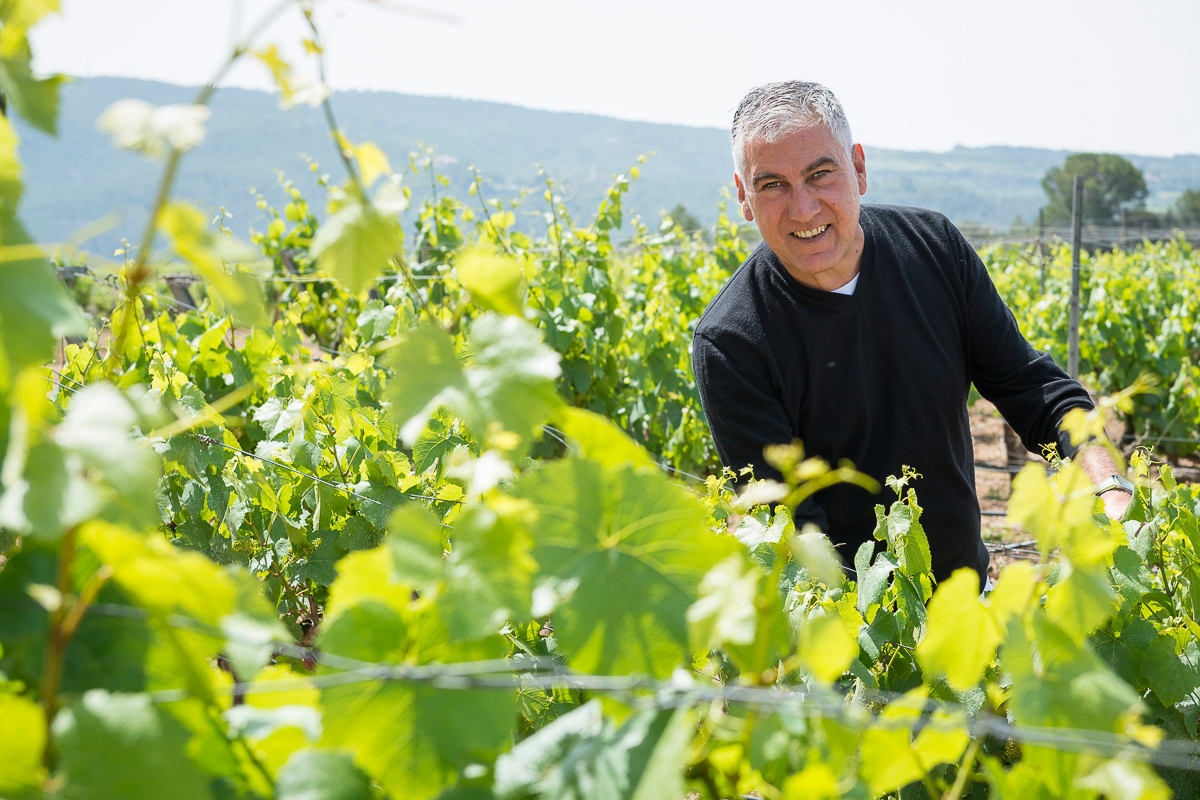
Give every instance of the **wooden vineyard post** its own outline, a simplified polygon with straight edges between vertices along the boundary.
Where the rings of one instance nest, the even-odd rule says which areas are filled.
[[[1068,373],[1072,378],[1079,379],[1079,335],[1080,313],[1079,301],[1080,289],[1080,258],[1082,231],[1083,180],[1081,176],[1075,176],[1073,186],[1073,212],[1072,216],[1073,230],[1072,269],[1068,342]]]

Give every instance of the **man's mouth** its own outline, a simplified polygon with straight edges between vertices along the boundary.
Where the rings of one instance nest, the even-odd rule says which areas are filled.
[[[826,230],[830,226],[826,224],[810,230],[804,231],[793,231],[792,235],[801,239],[812,239],[818,236]]]

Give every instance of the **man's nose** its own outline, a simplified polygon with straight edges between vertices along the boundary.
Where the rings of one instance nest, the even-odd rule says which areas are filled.
[[[789,215],[791,219],[802,222],[812,220],[817,214],[820,206],[816,194],[810,187],[801,184],[793,186],[789,199]]]

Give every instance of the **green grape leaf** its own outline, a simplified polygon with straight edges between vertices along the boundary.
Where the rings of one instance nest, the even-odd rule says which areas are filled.
[[[1050,588],[1045,608],[1049,619],[1079,642],[1083,642],[1088,635],[1112,616],[1115,610],[1114,593],[1104,570],[1094,567],[1078,567],[1070,570],[1070,574]]]
[[[520,800],[533,796],[556,800],[658,800],[682,796],[685,791],[681,774],[684,755],[692,734],[687,711],[640,712],[631,716],[619,727],[603,717],[599,701],[593,700],[565,715],[523,740],[497,759],[493,790],[500,800]]]
[[[528,533],[528,506],[502,504],[494,508],[475,507],[459,520],[451,537],[451,550],[446,559],[446,592],[437,599],[449,633],[455,639],[476,638],[495,633],[507,622],[519,623],[529,618],[533,575],[538,566],[531,557],[532,539]]]
[[[397,222],[389,216],[381,213],[372,206],[358,203],[349,203],[322,224],[313,238],[310,250],[311,255],[319,260],[322,270],[340,281],[350,293],[357,294],[368,288],[388,265],[389,259],[402,251],[403,242]]]
[[[588,410],[571,406],[564,406],[554,413],[553,421],[578,449],[579,455],[598,462],[607,467],[615,467],[625,463],[634,466],[658,466],[650,454],[619,427],[606,417]]]
[[[426,509],[414,506],[399,510],[392,517],[388,542],[395,564],[394,568],[396,579],[424,591],[432,591],[445,575],[445,537],[444,530]]]
[[[875,545],[869,541],[863,544],[856,555],[855,561],[858,578],[858,611],[865,616],[871,606],[881,602],[888,588],[889,578],[899,565],[893,553],[883,552],[879,553],[871,564],[870,559]]]
[[[832,588],[840,587],[844,575],[839,557],[829,537],[815,525],[811,523],[805,525],[802,532],[788,537],[788,546],[796,560],[812,577]]]
[[[338,536],[338,543],[341,548],[347,550],[363,550],[372,549],[382,543],[383,537],[377,528],[363,516],[350,516]]]
[[[346,553],[340,545],[337,532],[326,530],[317,531],[320,537],[319,543],[315,549],[294,563],[292,568],[293,576],[302,581],[310,581],[327,587],[335,581],[337,574],[337,562]]]
[[[687,615],[690,632],[690,646],[693,651],[702,652],[723,646],[727,643],[746,645],[753,643],[758,619],[757,599],[759,582],[763,576],[762,569],[748,562],[741,553],[735,553],[711,569],[704,577],[699,586],[700,598],[688,608]]]
[[[39,79],[34,76],[31,65],[32,54],[27,41],[22,38],[16,41],[10,35],[0,58],[0,87],[6,94],[9,102],[25,120],[35,127],[53,136],[57,136],[57,124],[60,84],[66,80],[65,76],[57,75]]]
[[[560,374],[558,354],[544,345],[537,329],[520,318],[487,313],[472,322],[468,335],[467,348],[471,355],[465,367],[458,364],[449,335],[430,325],[419,326],[395,346],[388,364],[402,378],[392,382],[390,397],[403,441],[413,442],[433,410],[443,404],[463,419],[477,436],[490,433],[494,425],[519,436],[522,441],[530,438],[561,403],[553,382]],[[414,453],[419,468],[427,459]]]
[[[0,719],[5,721],[0,727],[0,797],[37,796],[43,779],[42,756],[46,738],[45,714],[41,706],[24,697],[0,692]]]
[[[467,446],[467,441],[458,430],[459,425],[440,412],[429,418],[427,427],[421,432],[413,446],[414,473],[423,474],[440,460],[443,467],[448,456],[459,446]]]
[[[523,292],[523,278],[520,267],[515,260],[478,248],[471,248],[462,253],[455,261],[455,273],[459,281],[465,286],[477,303],[486,310],[506,315],[524,316],[524,309],[521,296]]]
[[[535,327],[516,317],[504,317],[490,313],[477,318],[471,325],[468,342],[474,356],[463,372],[471,392],[471,406],[463,411],[463,416],[478,431],[484,432],[492,421],[498,422],[503,429],[517,434],[524,439],[534,434],[561,402],[554,381],[560,376],[559,355],[543,344],[541,333]]]
[[[0,120],[0,216],[11,216],[15,214],[15,210],[23,190],[23,185],[21,180],[22,166],[17,154],[18,138],[9,120],[6,117]],[[7,25],[0,29],[0,38],[9,29]]]
[[[917,762],[912,751],[911,727],[919,718],[919,713],[926,701],[927,690],[922,687],[895,700],[884,709],[880,716],[880,721],[887,724],[868,729],[861,736],[861,756],[859,774],[864,779],[874,796],[899,788],[922,778],[927,767]]]
[[[370,800],[374,797],[368,776],[356,766],[349,753],[311,748],[295,752],[279,770],[276,779],[276,799],[281,800]]]
[[[797,654],[805,670],[819,681],[830,682],[841,676],[859,653],[858,645],[854,634],[840,616],[823,612],[803,620],[799,626]]]
[[[606,469],[596,462],[570,459],[549,464],[517,484],[513,494],[532,503],[539,515],[534,527],[534,559],[540,566],[539,582],[553,582],[562,591],[554,620],[556,638],[575,668],[607,674],[641,671],[664,676],[683,659],[687,645],[686,614],[704,574],[736,547],[732,538],[715,536],[705,529],[703,506],[657,471],[626,466]]]
[[[399,681],[374,680],[322,689],[321,696],[325,729],[321,746],[352,750],[356,761],[393,796],[422,800],[436,796],[456,771],[472,763],[488,763],[508,740],[516,705],[512,692],[479,690],[447,691],[430,686]],[[432,604],[422,600],[414,608],[407,591],[389,603],[367,599],[343,608],[325,626],[320,642],[324,651],[366,661],[403,662],[411,658],[448,663],[496,658],[505,651],[498,637],[487,641],[456,643],[453,648]],[[374,573],[382,565],[364,557],[348,565],[339,581],[362,583],[375,577],[355,574],[360,568]]]
[[[1134,689],[1114,675],[1087,646],[1077,642],[1047,619],[1044,613],[1035,610],[1031,619],[1015,617],[1010,620],[1001,659],[1002,669],[1012,677],[1011,706],[1018,723],[1035,726],[1084,728],[1092,730],[1119,731],[1125,714],[1141,708],[1141,702]]]
[[[121,695],[93,689],[85,694],[56,718],[53,728],[55,744],[59,755],[58,768],[63,785],[60,795],[71,800],[159,800],[164,797],[183,800],[207,800],[209,779],[188,756],[188,745],[192,735],[163,707],[152,704],[148,695]]]
[[[137,605],[161,617],[174,613],[179,613],[193,620],[213,626],[218,625],[223,617],[234,609],[237,596],[237,586],[233,576],[200,554],[179,549],[157,536],[143,536],[107,523],[91,522],[80,528],[79,539],[100,561],[113,569],[113,581],[136,600]]]
[[[897,636],[895,615],[884,609],[879,609],[876,613],[870,624],[859,632],[858,640],[861,651],[869,659],[868,664],[872,664],[878,660],[882,654],[884,644],[895,640]]]
[[[72,510],[77,509],[86,512],[94,511],[94,506],[80,497],[79,486],[72,486],[66,463],[65,453],[53,442],[38,442],[26,451],[23,475],[9,484],[0,498],[0,523],[16,531],[40,539],[57,540],[65,526],[64,515],[73,522]],[[74,493],[75,503],[67,502]]]
[[[360,501],[358,513],[378,531],[387,530],[390,517],[394,513],[394,509],[399,507],[409,498],[400,490],[392,486],[372,485],[365,490],[358,493],[369,499]]]
[[[7,368],[14,372],[24,366],[43,364],[52,358],[55,342],[64,337],[86,337],[90,328],[46,260],[41,255],[18,258],[5,262],[0,270],[0,333],[7,356]],[[7,247],[31,244],[31,239],[17,220],[8,213],[0,216],[0,244]],[[7,121],[0,121],[0,129],[7,125]]]
[[[1189,641],[1182,655],[1176,653],[1176,646],[1173,638],[1159,633],[1146,648],[1142,663],[1145,679],[1160,701],[1169,707],[1177,704],[1200,687],[1200,650],[1195,641]]]
[[[1075,777],[1074,785],[1080,788],[1093,790],[1112,800],[1170,800],[1174,795],[1168,786],[1150,765],[1131,760],[1114,758],[1105,760],[1089,774]]]
[[[991,616],[978,597],[978,575],[973,569],[965,568],[956,571],[938,587],[929,605],[929,615],[926,635],[917,647],[916,656],[924,671],[930,675],[943,675],[952,688],[964,691],[976,685],[994,658],[1001,639],[1001,634]]]
[[[921,509],[916,502],[914,490],[909,489],[907,498],[895,501],[885,516],[881,505],[876,506],[877,526],[873,537],[887,541],[889,550],[896,555],[899,571],[915,579],[920,576],[931,572],[932,566],[927,537],[919,521]]]
[[[402,439],[407,442],[414,441],[424,422],[437,406],[459,396],[464,389],[463,369],[455,355],[452,339],[438,327],[426,323],[418,326],[400,339],[389,355],[388,366],[396,372],[397,378],[389,384],[393,414],[400,428]],[[419,465],[425,460],[414,452],[418,472],[423,472]]]

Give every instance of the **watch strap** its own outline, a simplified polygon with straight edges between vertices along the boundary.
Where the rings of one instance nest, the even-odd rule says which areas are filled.
[[[1094,494],[1098,496],[1112,489],[1119,489],[1134,495],[1135,487],[1131,482],[1122,476],[1116,474],[1112,474],[1098,485],[1095,490]]]

